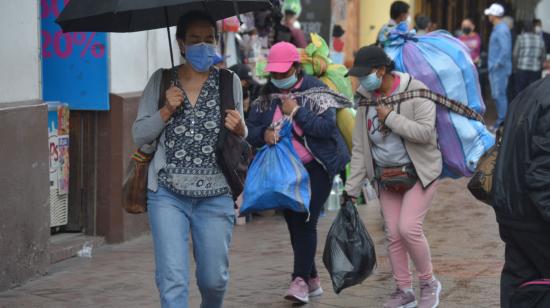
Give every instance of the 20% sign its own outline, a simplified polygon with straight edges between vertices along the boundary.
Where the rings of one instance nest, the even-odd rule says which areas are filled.
[[[42,29],[43,42],[42,43],[42,54],[43,58],[50,58],[53,54],[51,50],[53,44],[53,50],[58,57],[64,59],[70,57],[73,53],[74,46],[84,46],[79,56],[83,59],[88,51],[95,58],[102,58],[105,54],[105,46],[101,43],[94,42],[95,33],[86,33],[82,32],[68,33],[63,33],[61,29],[53,33]],[[58,17],[60,13],[59,5],[62,1],[64,7],[70,0],[41,0],[41,5],[42,9],[41,16],[44,19],[52,15],[56,18]]]

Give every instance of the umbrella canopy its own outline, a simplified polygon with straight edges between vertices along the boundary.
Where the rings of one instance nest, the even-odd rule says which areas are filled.
[[[188,12],[197,11],[205,11],[216,20],[223,19],[243,13],[271,8],[271,2],[267,0],[72,0],[64,9],[56,21],[61,27],[64,32],[132,32],[150,30],[166,27],[170,49],[172,68],[174,64],[173,54],[169,27],[177,25],[180,17]]]
[[[149,30],[177,25],[178,20],[183,14],[193,11],[207,11],[212,18],[218,20],[252,11],[267,9],[271,7],[271,3],[267,0],[71,0],[56,21],[60,25],[64,32],[131,32]]]

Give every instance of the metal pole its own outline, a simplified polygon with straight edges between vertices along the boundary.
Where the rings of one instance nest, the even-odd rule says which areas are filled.
[[[172,68],[174,67],[174,61],[172,45],[171,38],[170,28],[168,11],[166,5],[164,8],[166,23],[167,32],[169,45],[170,52],[170,56]]]

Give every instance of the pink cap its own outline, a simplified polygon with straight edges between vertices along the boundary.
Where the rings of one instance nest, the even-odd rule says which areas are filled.
[[[288,71],[292,67],[293,63],[300,61],[300,57],[299,53],[297,49],[293,44],[286,42],[279,42],[271,47],[268,57],[266,69],[267,72],[278,73],[284,73]]]

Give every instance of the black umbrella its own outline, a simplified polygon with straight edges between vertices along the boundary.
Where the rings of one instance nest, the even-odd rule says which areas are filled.
[[[267,0],[72,0],[64,9],[56,21],[65,32],[132,32],[156,29],[166,27],[168,31],[171,56],[173,66],[173,58],[169,27],[176,25],[181,15],[193,11],[205,11],[216,20],[218,20],[252,11],[267,9],[271,7],[271,3]]]

